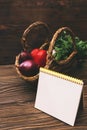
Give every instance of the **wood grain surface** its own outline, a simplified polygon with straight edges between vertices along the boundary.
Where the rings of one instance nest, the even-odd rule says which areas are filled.
[[[75,70],[72,71],[74,72],[69,75],[74,76],[83,80],[84,82],[83,97],[84,105],[84,109],[78,113],[75,125],[74,127],[68,125],[59,120],[52,117],[34,108],[35,99],[36,91],[37,87],[26,82],[20,78],[16,72],[15,67],[14,65],[1,65],[0,68],[0,130],[87,130],[87,60],[86,59],[82,66],[80,63]]]

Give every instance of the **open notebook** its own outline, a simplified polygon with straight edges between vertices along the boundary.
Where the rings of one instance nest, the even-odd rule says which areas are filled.
[[[70,125],[74,126],[75,121],[81,99],[82,92],[83,88],[83,81],[66,75],[49,70],[48,70],[44,68],[40,68],[40,71],[38,85],[37,91],[35,104],[35,108],[36,108],[58,119]]]

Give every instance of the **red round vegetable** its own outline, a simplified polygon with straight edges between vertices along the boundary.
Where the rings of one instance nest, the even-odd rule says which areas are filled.
[[[20,59],[19,57],[20,63],[26,60],[31,59],[31,57],[30,53],[26,51],[22,51],[20,54]]]
[[[33,76],[39,72],[37,71],[39,71],[37,66],[33,60],[27,60],[23,62],[19,65],[19,69],[23,75],[28,76]]]
[[[45,66],[46,62],[46,58],[47,54],[46,50],[40,49],[35,49],[31,51],[31,55],[34,61],[38,66],[38,67],[42,67]]]

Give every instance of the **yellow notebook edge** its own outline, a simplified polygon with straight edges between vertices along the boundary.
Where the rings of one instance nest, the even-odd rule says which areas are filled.
[[[46,69],[47,68],[40,67],[40,71],[46,73],[57,77],[60,78],[73,82],[78,84],[83,85],[84,84],[83,80],[69,76],[55,71]]]

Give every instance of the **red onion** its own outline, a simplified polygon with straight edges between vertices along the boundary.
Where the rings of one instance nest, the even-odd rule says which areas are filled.
[[[31,56],[29,52],[25,51],[24,51],[20,53],[19,61],[20,63],[26,60],[31,59]]]
[[[38,73],[39,70],[37,66],[33,60],[27,60],[23,62],[19,65],[19,69],[23,75],[28,76],[33,76]]]

